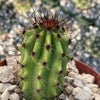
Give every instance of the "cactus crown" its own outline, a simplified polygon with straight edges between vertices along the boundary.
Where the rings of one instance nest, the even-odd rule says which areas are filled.
[[[64,77],[66,74],[67,70],[66,65],[68,61],[72,58],[70,55],[68,47],[71,40],[66,37],[65,38],[65,32],[67,32],[66,34],[68,34],[70,24],[64,20],[66,19],[59,19],[57,14],[51,16],[51,15],[47,13],[45,14],[44,12],[43,16],[39,14],[38,17],[35,13],[35,12],[31,15],[34,15],[34,19],[33,21],[31,17],[31,21],[32,23],[30,27],[24,29],[22,33],[24,34],[24,38],[22,43],[18,48],[21,53],[21,58],[19,62],[21,65],[21,70],[19,74],[20,78],[20,85],[24,94],[23,94],[26,99],[29,100],[53,100],[62,92],[64,91],[65,84]]]

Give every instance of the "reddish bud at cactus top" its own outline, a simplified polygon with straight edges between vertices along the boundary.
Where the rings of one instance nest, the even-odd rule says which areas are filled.
[[[67,25],[67,21],[64,21],[67,19],[64,19],[60,18],[60,14],[58,14],[56,13],[55,15],[51,13],[52,14],[48,14],[48,12],[46,13],[44,13],[43,17],[39,12],[39,15],[36,14],[36,12],[34,12],[34,16],[35,22],[34,20],[33,26],[34,28],[38,28],[38,26],[42,25],[46,28],[45,29],[49,30],[54,29],[60,29],[61,28],[64,32],[67,28],[68,30],[69,24],[69,22]],[[58,35],[58,37],[59,37],[59,36]]]

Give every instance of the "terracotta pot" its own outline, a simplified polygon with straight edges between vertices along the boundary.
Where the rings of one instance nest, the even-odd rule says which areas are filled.
[[[100,87],[100,74],[93,69],[89,66],[75,59],[74,58],[76,65],[76,66],[78,69],[80,73],[87,73],[93,75],[95,78],[95,83],[99,85]],[[6,64],[6,59],[5,59],[0,62],[0,66],[6,65],[7,63]],[[13,56],[19,56],[20,54],[16,55]]]

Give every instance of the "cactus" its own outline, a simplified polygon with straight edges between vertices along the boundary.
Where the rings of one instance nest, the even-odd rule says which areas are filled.
[[[18,48],[21,54],[21,58],[19,62],[20,65],[21,63],[21,69],[19,73],[20,81],[20,87],[22,88],[23,94],[23,95],[26,99],[27,100],[50,100],[55,100],[60,93],[64,91],[65,83],[64,77],[67,73],[67,70],[66,65],[68,61],[72,59],[71,55],[70,55],[68,47],[71,41],[72,40],[64,36],[66,31],[68,35],[69,25],[70,24],[66,22],[62,19],[63,20],[58,19],[58,16],[56,16],[57,14],[51,16],[48,13],[43,16],[42,15],[38,16],[34,13],[34,19],[35,19],[31,27],[28,28],[24,28],[24,29],[22,33],[24,34],[24,38],[22,43]],[[66,28],[65,26],[66,24]]]
[[[29,11],[33,3],[33,0],[15,0],[14,5],[14,6],[18,12],[23,13],[21,12]]]
[[[84,10],[82,9],[86,9],[89,8],[92,2],[92,0],[72,0],[72,2],[76,4],[74,5],[78,8]]]

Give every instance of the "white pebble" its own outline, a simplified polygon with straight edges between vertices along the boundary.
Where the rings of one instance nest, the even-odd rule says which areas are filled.
[[[8,82],[12,82],[14,78],[13,70],[13,66],[3,66],[5,67],[0,67],[0,81],[4,83]]]
[[[72,72],[69,72],[68,76],[72,78],[76,78],[78,76],[75,72],[71,71]]]
[[[19,95],[15,93],[14,93],[10,95],[10,100],[19,100]]]
[[[91,88],[89,89],[98,88],[98,85],[96,84],[87,84],[84,86]]]
[[[75,79],[73,83],[74,86],[83,88],[84,86],[82,82],[78,79]]]
[[[65,94],[61,93],[63,94],[60,94],[59,98],[65,100],[66,97]]]
[[[9,91],[14,90],[17,86],[16,85],[12,85],[9,83],[4,83],[6,84],[0,83],[0,93],[3,93],[7,88],[8,90]]]
[[[9,97],[9,93],[7,89],[6,89],[2,95],[1,94],[1,99],[0,100],[8,100],[10,96]]]
[[[82,75],[81,73],[81,78],[83,83],[86,84],[95,82],[94,81],[94,76],[91,76],[93,75],[83,73]]]
[[[65,89],[68,94],[71,94],[73,90],[73,88],[70,84],[70,86],[67,86]]]
[[[75,99],[80,100],[92,100],[92,94],[91,96],[90,92],[86,91],[83,91],[79,92],[76,96],[75,94]]]
[[[73,78],[66,76],[65,75],[65,80],[69,83],[73,83],[74,82],[74,78]]]
[[[78,94],[78,93],[82,91],[82,89],[78,87],[77,87],[75,88],[74,88],[72,93],[74,96]]]
[[[100,95],[96,94],[95,95],[95,100],[100,100]]]

